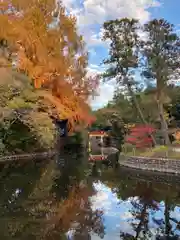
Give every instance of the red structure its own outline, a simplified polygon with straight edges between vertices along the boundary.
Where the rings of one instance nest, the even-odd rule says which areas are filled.
[[[104,131],[92,131],[90,132],[89,133],[89,137],[91,137],[96,136],[94,137],[98,136],[101,137],[108,136],[108,134]]]
[[[90,154],[89,159],[89,161],[93,161],[91,162],[98,161],[102,161],[107,159],[107,156],[102,154],[98,155],[94,155]]]
[[[92,139],[95,138],[99,138],[98,142],[100,142],[103,146],[104,138],[108,136],[109,135],[105,132],[107,131],[103,131],[99,130],[101,131],[93,131],[89,132],[88,137],[89,135],[89,151],[90,155],[89,156],[89,161],[93,162],[96,161],[103,161],[107,159],[107,155],[104,155],[102,146],[101,149],[99,146],[99,150],[98,153],[100,154],[91,154],[92,152],[93,144],[92,144],[94,140]],[[95,145],[97,144],[95,140]]]
[[[91,131],[91,133],[90,131],[88,135],[89,139],[89,152],[91,152],[91,144],[92,146],[91,142],[93,139],[94,138],[100,137],[98,138],[100,138],[100,142],[103,146],[104,137],[107,137],[109,135],[104,131]]]
[[[150,135],[154,133],[157,130],[150,125],[138,125],[140,126],[133,127],[129,135],[126,139],[127,142],[134,145],[138,148],[141,148],[152,147],[153,143],[153,141]]]

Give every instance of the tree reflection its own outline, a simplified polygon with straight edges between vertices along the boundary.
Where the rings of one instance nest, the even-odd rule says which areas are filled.
[[[40,186],[34,189],[33,195],[34,199],[38,199],[36,205],[31,208],[31,214],[36,217],[40,215],[46,220],[44,226],[42,225],[43,232],[42,239],[59,239],[63,233],[65,233],[72,228],[75,230],[75,239],[86,239],[90,238],[90,232],[92,231],[99,235],[104,236],[104,228],[102,218],[102,214],[100,215],[98,211],[92,211],[90,204],[89,197],[95,194],[91,181],[87,181],[86,174],[86,160],[81,148],[73,148],[72,146],[68,149],[64,149],[63,153],[57,161],[51,161],[42,178],[39,182]],[[42,194],[38,189],[44,189]],[[44,193],[47,188],[46,194]],[[59,169],[59,175],[57,173]]]
[[[163,239],[162,235],[166,237],[166,239],[174,239],[174,240],[178,239],[178,234],[177,236],[176,230],[178,230],[180,222],[176,220],[177,219],[171,217],[171,213],[174,209],[174,204],[171,200],[169,196],[168,195],[165,197],[164,204],[164,218],[160,219],[162,221],[157,221],[157,219],[153,218],[153,220],[159,228],[159,230],[161,234],[158,234],[157,239]],[[174,229],[173,230],[173,225],[175,225]]]
[[[24,203],[28,197],[28,196],[34,188],[41,174],[42,167],[46,164],[38,162],[30,161],[27,162],[22,162],[14,164],[12,163],[8,165],[1,165],[0,186],[0,191],[1,195],[0,202],[0,211],[1,209],[0,216],[1,225],[0,232],[0,237],[3,239],[19,238],[19,233],[23,227],[30,219],[30,218],[23,206]]]
[[[134,231],[134,234],[127,232],[120,231],[120,239],[128,240],[135,239],[152,239],[155,235],[157,239],[177,239],[177,231],[179,230],[180,222],[175,218],[177,217],[172,217],[172,212],[174,211],[174,207],[180,203],[179,191],[180,191],[176,184],[169,185],[164,183],[160,183],[155,180],[150,182],[146,180],[146,178],[138,174],[136,175],[130,172],[120,172],[116,173],[113,171],[108,170],[103,172],[101,176],[101,180],[107,185],[117,194],[118,198],[124,201],[130,201],[133,208],[129,209],[133,219],[127,220]],[[157,218],[156,213],[159,210],[161,218]],[[162,200],[164,203],[163,207],[161,206]]]
[[[105,235],[105,230],[103,218],[103,212],[98,210],[92,210],[91,206],[90,197],[96,194],[93,183],[96,179],[100,180],[110,187],[122,201],[130,203],[129,211],[132,217],[127,221],[133,232],[127,231],[121,229],[120,238],[125,240],[138,239],[146,240],[151,239],[156,235],[158,240],[165,236],[169,239],[176,238],[179,230],[180,224],[173,212],[180,201],[179,190],[178,185],[168,185],[164,183],[159,183],[155,180],[149,182],[141,176],[125,172],[114,171],[112,168],[105,168],[99,165],[91,169],[91,176],[87,176],[87,160],[81,151],[76,147],[61,155],[61,159],[52,160],[37,164],[30,163],[23,166],[2,168],[0,177],[1,181],[0,185],[1,197],[0,201],[1,221],[0,235],[2,239],[15,239],[22,240],[35,239],[50,240],[63,239],[64,234],[71,230],[74,230],[74,240],[91,239],[92,232],[103,239]],[[98,173],[99,169],[101,169],[101,174]],[[158,217],[157,211],[161,212]]]
[[[61,174],[55,179],[54,180],[54,184],[52,190],[56,195],[56,198],[60,200],[65,199],[69,196],[69,191],[71,191],[72,186],[78,185],[86,176],[86,164],[87,160],[82,147],[77,145],[69,144],[67,144],[64,148],[59,157],[57,160],[57,165]]]
[[[151,185],[147,186],[148,185],[144,186],[144,184],[137,184],[137,188],[135,192],[137,192],[139,197],[134,197],[133,198],[134,194],[132,195],[131,200],[132,209],[130,211],[133,217],[131,224],[134,230],[135,234],[134,236],[126,235],[128,234],[121,232],[119,236],[123,239],[127,239],[127,236],[131,237],[131,239],[149,239],[150,235],[152,237],[151,233],[149,231],[149,209],[156,210],[154,211],[158,210],[158,206],[157,205],[153,200],[152,198],[153,192]],[[133,189],[132,194],[135,190]]]
[[[54,233],[53,229],[58,229],[59,232],[67,232],[74,229],[74,239],[80,240],[81,239],[91,239],[90,231],[95,233],[103,238],[105,234],[105,229],[103,223],[103,217],[102,219],[103,212],[98,210],[94,211],[92,210],[91,205],[89,197],[96,193],[92,187],[92,184],[85,182],[83,186],[74,187],[71,191],[67,199],[60,205],[59,210],[57,215],[50,219],[51,224],[51,228],[49,228],[46,234],[48,240],[51,235],[52,240]]]
[[[102,237],[105,235],[102,214],[104,213],[97,211],[92,211],[90,203],[89,197],[95,194],[91,179],[89,181],[86,174],[87,160],[81,150],[81,148],[75,148],[71,147],[64,150],[59,159],[48,159],[38,166],[29,164],[24,169],[22,166],[18,166],[16,171],[11,167],[3,170],[0,177],[3,179],[0,186],[2,195],[0,204],[1,212],[1,225],[0,236],[4,239],[28,239],[37,239],[48,240],[63,239],[64,234],[70,229],[75,229],[75,239],[90,239],[90,233],[93,232]]]
[[[65,205],[65,201],[70,197],[72,204],[76,202],[75,194],[71,199],[70,195],[73,185],[76,190],[85,176],[84,165],[85,160],[83,155],[80,150],[76,148],[76,152],[72,147],[68,153],[64,150],[64,155],[61,156],[65,164],[63,168],[58,162],[53,159],[46,159],[38,165],[34,162],[30,162],[24,165],[23,164],[2,168],[0,177],[1,181],[0,187],[1,193],[0,205],[1,213],[1,223],[0,236],[4,239],[47,239],[48,234],[45,234],[51,230],[55,232],[49,236],[53,235],[53,240],[62,236],[63,231],[56,231],[56,227],[52,227],[52,223],[54,219],[58,219],[60,213],[62,213]],[[72,209],[67,211],[66,216],[61,219],[67,220],[67,222],[62,230],[67,230],[71,222],[74,218],[71,216],[77,217],[79,209],[72,205]],[[77,197],[80,192],[76,192]],[[58,225],[62,225],[59,220]],[[88,198],[88,193],[86,193],[86,194]]]

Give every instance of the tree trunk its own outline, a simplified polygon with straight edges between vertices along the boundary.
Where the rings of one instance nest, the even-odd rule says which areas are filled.
[[[164,112],[163,105],[162,101],[159,99],[157,99],[157,103],[159,112],[159,117],[161,125],[161,130],[163,135],[164,141],[164,145],[168,145],[167,146],[171,144],[170,141],[168,131],[168,126],[164,116]]]
[[[142,230],[143,224],[145,226],[147,211],[147,205],[148,207],[147,203],[145,203],[142,210],[140,214],[140,221],[135,231],[136,231],[136,234],[135,239],[138,239],[139,237],[139,235]]]
[[[165,209],[164,213],[165,221],[165,231],[166,237],[170,237],[169,236],[171,232],[172,227],[170,223],[170,205],[168,200],[166,197],[165,202]]]
[[[128,90],[130,94],[133,99],[135,107],[137,111],[142,122],[146,125],[149,123],[145,120],[143,113],[141,109],[134,93],[132,89],[130,84],[127,82],[127,84]],[[154,134],[150,134],[151,139],[152,138],[153,143],[154,147],[156,145],[156,141],[153,135]]]

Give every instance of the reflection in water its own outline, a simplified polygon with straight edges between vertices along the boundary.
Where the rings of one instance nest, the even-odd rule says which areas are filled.
[[[143,177],[125,170],[103,167],[101,163],[92,166],[87,164],[87,157],[81,149],[76,147],[71,147],[66,151],[57,159],[45,160],[41,162],[28,162],[17,165],[1,166],[0,183],[0,218],[1,222],[0,229],[0,239],[7,240],[15,239],[19,240],[38,239],[57,240],[61,239],[86,240],[110,239],[114,240],[119,239],[129,240],[134,239],[166,239],[161,237],[167,236],[167,239],[177,239],[180,234],[180,188],[177,182],[169,184],[159,182],[155,179],[150,181]]]
[[[180,207],[176,206],[171,209],[168,214],[170,215],[171,232],[167,232],[167,220],[165,215],[167,210],[166,206],[164,201],[153,200],[153,195],[149,199],[150,194],[147,192],[151,189],[147,189],[144,191],[144,195],[136,196],[132,195],[123,200],[117,195],[116,190],[112,191],[113,190],[101,182],[98,182],[96,186],[98,193],[96,197],[94,197],[93,204],[94,208],[101,208],[104,213],[104,222],[106,229],[106,234],[104,239],[161,239],[157,237],[168,235],[170,237],[166,239],[177,239],[180,234],[179,224],[180,218]],[[169,238],[173,236],[175,238]],[[132,187],[129,185],[130,189]]]
[[[141,180],[136,177],[131,175],[132,173],[128,171],[123,175],[123,171],[118,172],[115,178],[115,173],[111,174],[107,171],[108,172],[104,172],[104,176],[101,177],[101,181],[105,182],[105,187],[109,190],[111,196],[108,201],[111,202],[113,197],[115,200],[119,199],[120,203],[115,205],[116,207],[115,213],[114,220],[120,226],[113,232],[120,232],[120,239],[166,239],[161,236],[167,236],[167,239],[178,239],[178,236],[180,236],[180,205],[179,207],[180,199],[179,195],[180,191],[179,186],[175,184],[169,186],[166,184],[158,183],[154,181],[149,182],[144,179]],[[112,214],[114,207],[114,205],[111,205],[111,210],[109,210]],[[118,216],[121,220],[116,221],[115,216]],[[113,240],[114,239],[119,239],[114,236]],[[111,194],[114,192],[115,196]],[[107,186],[111,187],[107,188]]]

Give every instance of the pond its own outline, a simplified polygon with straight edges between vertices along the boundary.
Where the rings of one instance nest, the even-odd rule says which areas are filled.
[[[1,166],[0,179],[0,239],[7,240],[15,239],[22,240],[45,239],[52,240],[66,239],[89,240],[110,239],[114,240],[119,239],[129,240],[134,239],[179,239],[180,233],[180,192],[179,179],[170,179],[173,181],[165,181],[161,178],[143,175],[131,170],[118,168],[116,169],[100,164],[94,166],[87,161],[87,154],[75,147],[74,149],[69,149],[55,159],[45,159],[42,161],[29,161]]]

